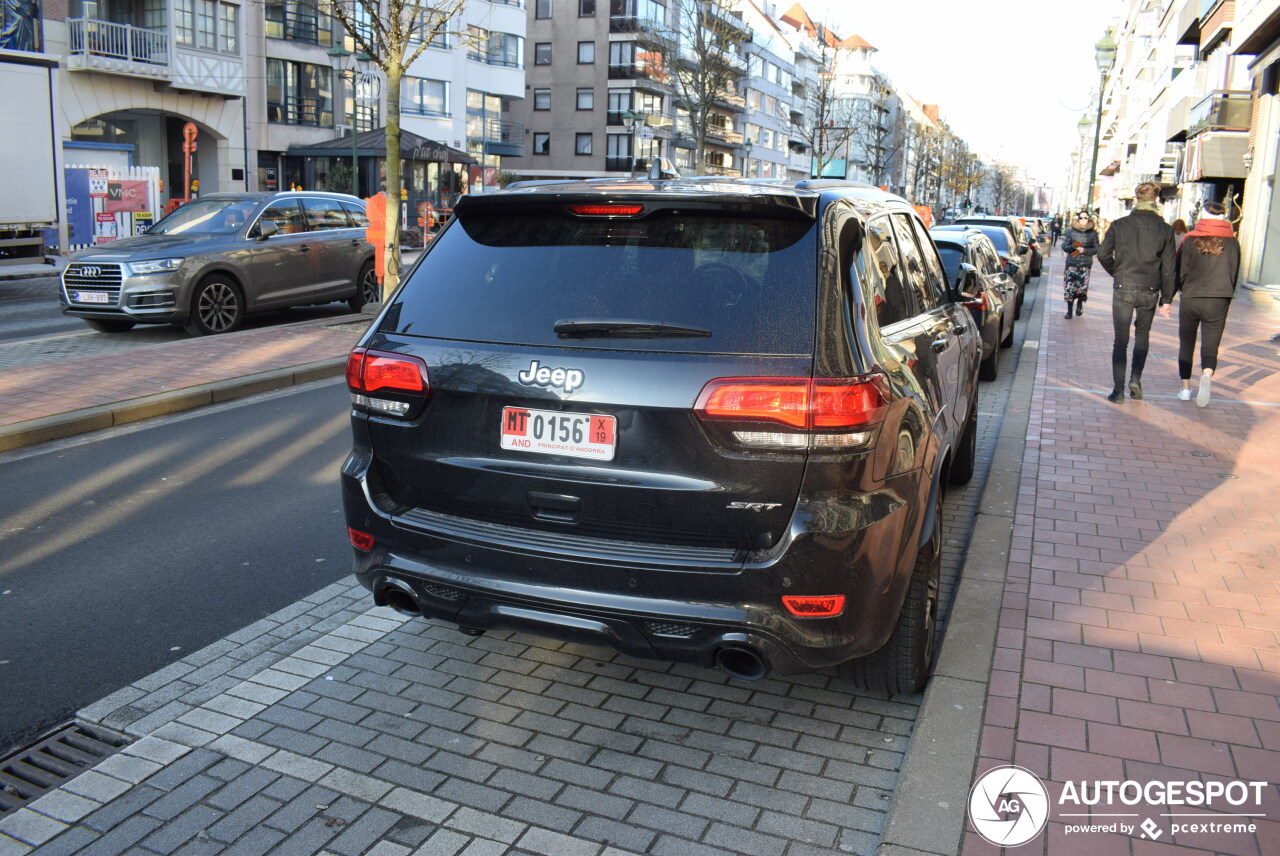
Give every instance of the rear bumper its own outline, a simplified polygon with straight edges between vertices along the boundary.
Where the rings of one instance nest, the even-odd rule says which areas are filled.
[[[900,610],[921,524],[913,510],[924,506],[888,494],[839,498],[839,514],[809,501],[795,515],[789,534],[768,552],[741,554],[734,562],[718,564],[677,553],[645,560],[639,551],[600,555],[597,542],[591,554],[578,550],[570,533],[559,556],[543,549],[514,547],[511,537],[520,527],[475,524],[450,531],[415,522],[413,515],[390,515],[373,501],[366,460],[353,453],[344,466],[341,479],[348,526],[374,537],[371,551],[355,550],[355,574],[379,604],[407,605],[422,615],[477,629],[512,629],[608,646],[634,656],[711,666],[721,648],[753,648],[772,671],[786,675],[821,669],[873,652],[887,640]],[[782,606],[782,595],[846,595],[845,612],[832,618],[796,618]],[[490,537],[467,531],[489,529]]]

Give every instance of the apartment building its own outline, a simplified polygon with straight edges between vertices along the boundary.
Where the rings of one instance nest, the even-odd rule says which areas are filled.
[[[1280,6],[1272,0],[1238,0],[1235,11],[1234,53],[1244,62],[1249,79],[1251,95],[1251,119],[1247,147],[1243,159],[1247,177],[1244,196],[1240,234],[1242,245],[1242,280],[1255,285],[1280,289],[1280,188],[1275,180],[1280,166]]]

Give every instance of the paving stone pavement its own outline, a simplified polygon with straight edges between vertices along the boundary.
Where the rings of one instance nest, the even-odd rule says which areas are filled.
[[[1280,307],[1270,294],[1240,291],[1233,302],[1208,408],[1177,400],[1177,319],[1154,321],[1143,401],[1110,405],[1111,279],[1095,265],[1084,316],[1065,320],[1056,262],[1039,337],[1042,344],[1011,553],[977,774],[1012,762],[1042,777],[1055,805],[1067,782],[1264,781],[1261,801],[1233,808],[1220,801],[1210,810],[1172,804],[1099,806],[1090,820],[1051,813],[1047,832],[1015,851],[1019,854],[1280,854],[1280,643],[1280,515],[1276,502],[1280,417],[1280,352],[1269,336],[1280,329]],[[1128,835],[1067,833],[1069,823],[1150,822],[1154,828]],[[1253,822],[1254,833],[1175,832],[1172,823]],[[964,856],[995,854],[999,849],[970,830],[963,843]],[[1233,819],[1230,812],[1263,815]]]
[[[446,626],[372,607],[369,594],[352,580],[325,589],[80,711],[80,719],[130,734],[137,743],[0,822],[0,854],[368,854],[372,856],[525,854],[603,856],[607,854],[800,856],[875,852],[921,698],[859,695],[830,673],[740,684],[713,670],[634,659],[607,650],[517,634],[464,635]],[[949,491],[944,508],[944,599],[955,589],[1021,348],[1006,352],[1003,378],[981,387],[978,473],[969,487]]]

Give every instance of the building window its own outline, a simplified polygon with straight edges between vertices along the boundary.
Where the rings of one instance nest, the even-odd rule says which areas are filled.
[[[535,65],[550,65],[552,62],[552,47],[550,43],[535,43]]]
[[[522,37],[507,33],[490,33],[487,41],[485,60],[488,64],[513,68],[523,68],[523,45],[524,41]]]
[[[548,19],[552,18],[552,4],[553,0],[535,0],[535,17],[538,19]]]
[[[595,62],[595,41],[583,41],[578,43],[578,64],[590,64]]]
[[[595,0],[578,0],[579,10],[579,17],[594,17],[596,13],[596,4]]]
[[[577,133],[575,143],[575,153],[578,155],[592,155],[592,145],[593,135],[590,133]]]
[[[546,111],[551,109],[551,89],[535,89],[534,92],[533,104],[536,111]]]
[[[447,82],[413,77],[405,77],[402,82],[402,111],[420,115],[445,116],[449,115],[447,96]]]
[[[549,155],[550,141],[551,133],[543,132],[535,132],[533,135],[533,151],[534,155]]]
[[[239,7],[223,2],[219,7],[218,39],[219,43],[218,48],[220,52],[228,54],[238,54],[238,17]]]
[[[578,88],[576,95],[576,109],[580,111],[594,109],[594,90],[591,88]]]
[[[332,23],[329,16],[320,12],[317,6],[305,0],[265,0],[265,35],[270,38],[292,40],[327,46],[332,44]],[[189,5],[194,0],[175,0],[176,6]]]
[[[175,0],[174,7],[175,38],[178,43],[208,50],[231,54],[238,54],[238,24],[239,6],[214,0]]]
[[[333,127],[331,69],[325,66],[266,58],[267,82],[267,118],[270,123],[324,127]]]

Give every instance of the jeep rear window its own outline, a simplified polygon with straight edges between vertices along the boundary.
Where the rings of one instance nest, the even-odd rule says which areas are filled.
[[[816,277],[816,229],[813,221],[687,210],[661,210],[641,219],[580,218],[548,212],[470,211],[437,238],[383,321],[383,331],[439,338],[524,345],[706,353],[811,354],[813,350]],[[654,322],[710,330],[709,336],[563,339],[556,334],[555,324],[567,320]]]
[[[937,243],[936,245],[940,256],[944,265],[948,277],[951,282],[956,282],[959,272],[959,266],[962,261],[962,252],[955,246],[943,243]]]

